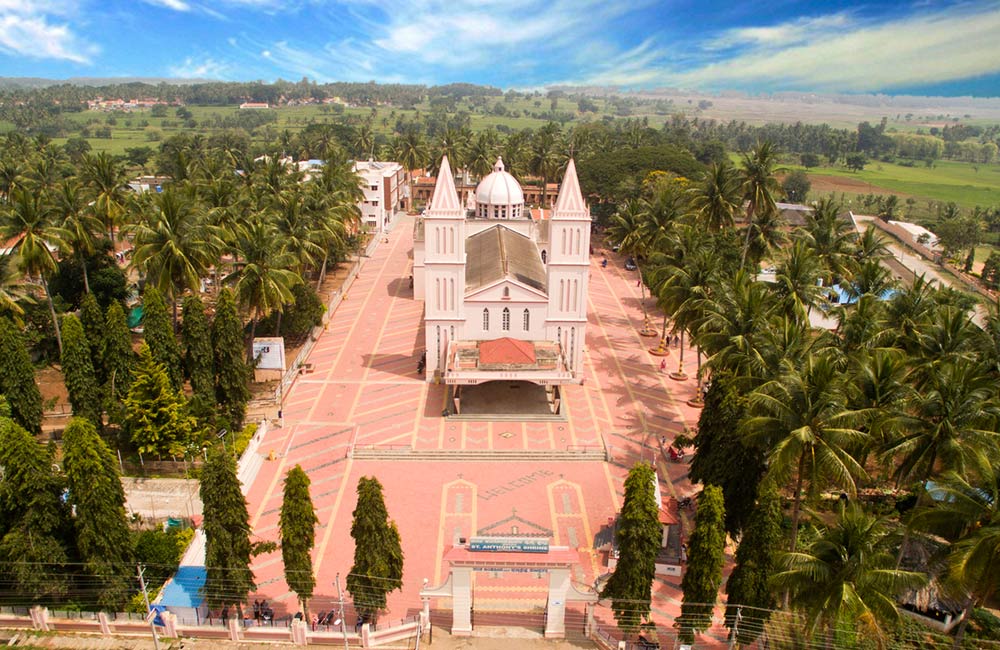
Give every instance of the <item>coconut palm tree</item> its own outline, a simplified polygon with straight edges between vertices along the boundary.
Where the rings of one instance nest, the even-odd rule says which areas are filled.
[[[796,549],[803,488],[808,487],[808,496],[813,497],[829,485],[834,485],[853,496],[856,492],[856,482],[866,475],[864,468],[845,450],[862,448],[867,436],[855,427],[860,418],[848,408],[843,371],[832,358],[832,354],[818,351],[804,356],[800,364],[785,359],[779,374],[750,394],[747,398],[751,416],[741,425],[749,440],[767,451],[769,473],[780,486],[794,480],[790,549]]]
[[[905,412],[894,420],[900,434],[881,450],[888,461],[895,462],[895,477],[898,484],[915,482],[922,484],[939,473],[951,471],[965,477],[984,472],[991,464],[1000,435],[995,429],[995,420],[1000,414],[1000,406],[997,401],[995,380],[984,365],[974,360],[958,358],[945,363],[935,364],[926,368],[915,391],[908,401]]]
[[[741,259],[741,269],[745,266],[755,220],[759,215],[776,212],[775,195],[779,195],[781,190],[775,175],[777,171],[777,151],[769,141],[757,143],[756,147],[742,156],[740,170],[742,195],[746,205],[747,232]]]
[[[90,293],[89,276],[86,263],[87,256],[93,254],[96,249],[97,234],[102,231],[102,224],[94,215],[86,204],[82,186],[74,179],[66,179],[58,185],[53,196],[53,206],[61,218],[60,228],[63,242],[69,247],[68,251],[76,255],[81,266],[86,294]]]
[[[807,625],[806,634],[809,639],[819,633],[823,635],[826,647],[835,647],[837,630],[852,629],[860,636],[885,640],[885,626],[899,620],[896,598],[907,590],[921,586],[927,582],[924,574],[896,569],[891,547],[894,531],[887,520],[868,514],[858,504],[842,506],[835,522],[830,526],[818,521],[819,536],[800,552],[791,552],[780,555],[781,570],[772,577],[772,583],[776,588],[789,591],[795,608],[805,612]]]
[[[645,285],[642,281],[641,261],[650,251],[650,241],[648,237],[649,230],[646,226],[647,206],[645,200],[639,199],[624,203],[612,218],[606,233],[607,240],[613,245],[617,245],[622,253],[630,256],[635,260],[637,273],[641,290],[641,304],[643,312],[643,331],[650,331],[648,313],[645,302]]]
[[[549,123],[537,131],[531,140],[529,152],[528,171],[542,179],[542,188],[541,207],[545,207],[547,200],[547,187],[549,180],[554,179],[565,162],[565,157],[561,151],[562,143],[558,125],[550,121]]]
[[[134,227],[135,247],[131,264],[143,273],[149,282],[160,290],[172,303],[175,328],[177,323],[179,301],[184,291],[200,292],[201,280],[217,262],[223,243],[220,230],[207,222],[190,192],[183,188],[168,187],[161,193],[152,194],[145,204],[141,219]]]
[[[0,316],[8,316],[19,327],[23,326],[24,309],[18,302],[22,300],[31,300],[30,294],[25,290],[25,286],[21,281],[21,276],[15,267],[16,256],[10,253],[0,255]]]
[[[13,241],[12,251],[17,257],[18,268],[29,280],[38,282],[44,290],[55,332],[60,355],[62,354],[62,342],[59,324],[46,276],[55,271],[57,264],[55,251],[65,247],[55,222],[57,214],[42,194],[32,192],[24,188],[15,188],[2,212],[2,233],[5,239]]]
[[[733,227],[736,213],[741,209],[740,179],[736,169],[727,161],[712,164],[701,182],[688,190],[691,196],[691,210],[698,218],[700,223],[715,231]]]
[[[953,648],[960,648],[973,609],[982,605],[1000,589],[1000,474],[992,467],[988,467],[974,482],[954,473],[949,473],[937,481],[932,491],[933,504],[918,509],[910,520],[909,526],[944,536],[949,542],[945,573],[941,581],[945,587],[959,594],[964,605],[962,620],[956,631]]]
[[[813,248],[802,238],[797,238],[778,263],[775,276],[775,291],[782,306],[782,311],[789,317],[798,319],[807,324],[812,308],[820,301],[823,290],[819,283],[821,272],[820,261]]]
[[[699,343],[707,355],[707,364],[713,372],[729,370],[740,380],[750,379],[752,384],[767,376],[766,344],[765,333],[769,328],[779,306],[775,295],[763,282],[754,282],[746,271],[739,271],[731,279],[720,279],[703,306],[703,318],[699,330]]]
[[[102,222],[111,242],[115,242],[115,230],[125,214],[128,197],[126,190],[127,172],[124,166],[105,152],[101,152],[95,155],[86,155],[81,166],[80,177],[94,201],[94,213]]]
[[[241,258],[240,268],[225,278],[224,282],[234,284],[238,303],[251,314],[250,342],[254,338],[258,322],[274,310],[282,310],[285,304],[290,304],[295,300],[291,289],[302,281],[301,277],[289,268],[295,263],[292,256],[283,250],[274,225],[264,218],[259,217],[251,222],[237,242],[237,249]]]
[[[854,258],[855,251],[854,240],[857,235],[850,221],[840,217],[845,208],[840,201],[829,196],[821,199],[816,205],[812,213],[806,217],[804,229],[809,245],[814,249],[823,269],[823,284],[830,285],[838,281],[849,273],[851,262]]]

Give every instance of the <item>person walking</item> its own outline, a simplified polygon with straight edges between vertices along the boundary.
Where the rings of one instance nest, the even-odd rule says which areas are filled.
[[[666,360],[665,358],[661,360],[660,369],[660,373],[665,372],[666,368]]]

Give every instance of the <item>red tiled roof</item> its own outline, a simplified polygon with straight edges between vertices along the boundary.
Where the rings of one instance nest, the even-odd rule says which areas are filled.
[[[679,520],[676,514],[668,506],[664,506],[660,509],[659,516],[659,520],[661,524],[674,525],[678,524]]]
[[[484,364],[501,364],[534,365],[536,361],[535,351],[533,342],[506,337],[488,341],[482,341],[479,345],[479,363]]]

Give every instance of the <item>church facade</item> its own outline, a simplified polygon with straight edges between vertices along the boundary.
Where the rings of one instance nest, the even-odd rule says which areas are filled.
[[[574,161],[570,160],[550,217],[535,219],[525,207],[523,189],[498,158],[494,171],[483,179],[464,205],[457,193],[448,158],[444,158],[429,207],[415,225],[413,260],[414,298],[424,300],[426,378],[457,386],[479,384],[496,380],[526,381],[546,386],[581,383],[587,319],[587,297],[591,218],[579,187]]]

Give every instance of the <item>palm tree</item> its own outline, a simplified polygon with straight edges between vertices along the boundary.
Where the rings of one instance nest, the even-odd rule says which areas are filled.
[[[862,263],[868,260],[876,260],[881,261],[891,256],[888,241],[880,232],[877,228],[869,225],[855,243],[855,258],[858,263]]]
[[[648,230],[644,227],[647,213],[647,207],[644,200],[640,199],[624,203],[612,219],[607,231],[607,238],[613,245],[618,245],[621,252],[632,257],[636,264],[636,271],[641,289],[641,304],[643,311],[643,325],[641,333],[656,332],[650,328],[647,308],[645,302],[645,285],[642,281],[640,262],[649,252]]]
[[[854,503],[842,507],[835,523],[826,527],[819,521],[820,535],[800,552],[784,553],[779,560],[783,568],[773,576],[772,583],[776,588],[789,591],[795,607],[804,611],[808,623],[807,636],[812,637],[818,632],[824,633],[826,647],[833,647],[838,629],[856,629],[858,634],[884,640],[884,626],[900,620],[895,598],[907,590],[921,586],[927,581],[924,574],[896,569],[890,545],[893,531],[885,519],[870,515]]]
[[[775,290],[782,305],[782,309],[786,316],[798,319],[803,323],[808,323],[812,308],[819,302],[823,290],[819,283],[821,273],[819,259],[812,248],[802,238],[795,240],[791,248],[787,249],[777,267],[775,278]]]
[[[362,123],[355,131],[354,137],[351,146],[355,157],[362,160],[373,157],[373,151],[375,139],[371,120],[369,119]]]
[[[25,286],[21,281],[21,277],[14,265],[16,258],[15,254],[7,253],[0,256],[0,315],[7,315],[19,327],[23,326],[24,308],[19,304],[19,300],[31,300],[30,296],[25,290]]]
[[[703,306],[703,319],[699,331],[699,342],[708,355],[707,363],[713,372],[729,370],[738,378],[756,380],[766,377],[767,369],[765,333],[769,328],[778,306],[775,294],[762,283],[753,281],[745,271],[739,271],[732,279],[720,279]]]
[[[262,218],[257,218],[250,223],[236,244],[242,261],[241,268],[225,278],[225,282],[234,283],[237,302],[251,313],[250,343],[252,343],[260,319],[294,301],[291,289],[302,281],[301,277],[290,269],[294,261],[291,255],[283,251],[274,225]]]
[[[740,172],[743,199],[746,203],[747,233],[741,258],[741,268],[744,267],[751,239],[755,217],[762,214],[776,212],[775,195],[780,193],[780,187],[775,177],[777,170],[777,151],[770,142],[758,142],[756,147],[742,156]]]
[[[310,183],[307,197],[314,206],[312,213],[315,218],[314,241],[321,246],[323,253],[322,262],[317,283],[317,292],[322,285],[325,275],[331,250],[336,248],[344,251],[350,233],[356,232],[361,220],[361,214],[358,205],[364,198],[359,182],[359,178],[353,167],[352,163],[344,158],[332,158],[326,162],[321,174]]]
[[[895,420],[900,435],[883,449],[886,458],[896,461],[896,483],[916,481],[921,485],[937,474],[951,470],[961,476],[984,472],[991,465],[993,452],[1000,439],[995,426],[995,418],[1000,416],[1000,406],[997,402],[995,380],[981,363],[965,359],[955,359],[950,362],[932,365],[924,373],[903,414]]]
[[[126,210],[127,196],[126,191],[127,173],[125,167],[105,152],[101,152],[97,154],[85,156],[81,169],[81,178],[88,189],[94,201],[94,213],[102,221],[112,243],[116,240],[114,232]]]
[[[54,196],[54,208],[62,218],[60,227],[64,243],[68,245],[71,252],[77,256],[82,269],[85,291],[90,294],[89,276],[86,263],[87,256],[93,254],[96,249],[96,235],[102,230],[102,224],[93,214],[85,203],[82,187],[75,179],[68,179],[60,183]]]
[[[804,230],[807,234],[807,241],[814,250],[824,270],[823,279],[825,285],[830,285],[838,281],[848,273],[855,251],[854,241],[856,234],[850,221],[840,217],[843,210],[842,203],[830,196],[821,199],[816,205],[812,213],[806,218]]]
[[[307,195],[297,187],[282,193],[276,198],[274,223],[282,250],[290,255],[293,261],[292,269],[304,276],[306,269],[315,267],[317,263],[323,256],[323,248],[316,241],[316,220],[312,217]],[[315,206],[318,211],[323,206]]]
[[[393,144],[395,159],[402,164],[405,169],[410,172],[427,164],[428,158],[427,148],[420,131],[414,127],[408,129],[401,135],[394,139]]]
[[[691,209],[708,228],[716,231],[733,227],[736,213],[740,210],[740,179],[735,168],[727,161],[721,163],[714,163],[706,173],[701,183],[691,188]]]
[[[473,177],[481,179],[491,172],[496,161],[498,145],[498,139],[495,131],[487,130],[479,133],[471,140],[465,152],[465,166]]]
[[[956,631],[953,648],[960,648],[973,609],[982,605],[1000,589],[1000,474],[991,466],[974,482],[954,473],[949,473],[936,482],[933,492],[934,505],[918,508],[910,521],[910,526],[944,536],[949,542],[945,574],[942,581],[944,585],[961,594],[964,606],[963,618]]]
[[[31,192],[23,188],[17,188],[12,191],[10,199],[3,212],[2,229],[3,236],[9,240],[14,240],[13,251],[17,256],[19,270],[30,279],[37,278],[45,293],[54,328],[60,355],[62,354],[62,342],[59,324],[46,276],[56,270],[57,264],[55,251],[65,246],[60,237],[60,233],[54,222],[56,214],[43,195]]]
[[[160,290],[172,303],[175,328],[177,323],[179,300],[184,291],[200,292],[200,281],[216,263],[223,246],[220,230],[203,219],[197,204],[185,190],[168,187],[164,192],[152,195],[141,221],[134,226],[135,242],[132,265],[143,272],[149,282]]]
[[[547,189],[548,181],[555,177],[565,161],[560,152],[561,141],[558,124],[550,122],[539,130],[531,140],[528,167],[530,172],[542,179],[542,194],[541,207],[545,207],[547,200]]]
[[[792,519],[790,547],[793,552],[796,547],[803,487],[807,484],[809,495],[814,496],[831,483],[853,496],[856,492],[856,481],[866,476],[865,469],[845,450],[862,448],[866,435],[852,425],[860,418],[848,408],[843,373],[828,353],[817,352],[806,356],[799,366],[785,360],[779,375],[750,394],[748,400],[751,416],[742,425],[750,441],[767,450],[769,473],[780,486],[794,478]]]

